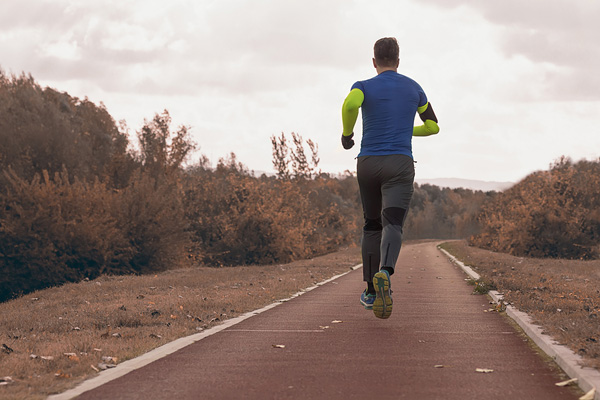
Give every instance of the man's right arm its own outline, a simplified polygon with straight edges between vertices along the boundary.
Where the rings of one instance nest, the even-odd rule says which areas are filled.
[[[440,129],[437,123],[438,121],[436,116],[432,108],[431,103],[427,102],[426,104],[418,108],[418,112],[420,117],[424,124],[413,128],[413,136],[429,136],[438,133]]]
[[[353,88],[346,98],[342,107],[342,115],[343,131],[341,139],[343,148],[347,150],[350,149],[354,146],[353,131],[358,115],[360,106],[361,106],[364,100],[364,94],[359,88]]]
[[[361,106],[364,100],[364,94],[359,88],[355,88],[350,91],[343,104],[342,110],[343,136],[350,136],[353,132],[354,127],[358,116],[360,106]]]

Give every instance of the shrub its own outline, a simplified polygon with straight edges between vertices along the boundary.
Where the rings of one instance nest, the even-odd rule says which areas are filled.
[[[415,187],[404,229],[406,239],[424,239],[428,238],[447,239],[459,239],[466,238],[479,232],[480,228],[477,218],[484,203],[495,196],[496,192],[483,192],[460,188],[456,189],[444,188],[427,184],[421,185],[415,184]]]
[[[512,188],[504,192],[493,201],[485,205],[480,217],[483,227],[481,234],[471,237],[470,242],[476,246],[520,256],[569,258],[574,259],[590,259],[599,257],[600,231],[600,199],[597,194],[600,188],[600,161],[581,161],[574,164],[567,158],[563,157],[553,164],[549,171],[541,171],[531,174]]]
[[[68,172],[56,173],[52,180],[46,171],[29,181],[19,177],[13,170],[4,174],[5,189],[0,196],[0,302],[17,294],[87,278],[92,279],[102,274],[146,273],[180,266],[184,259],[184,249],[188,247],[185,218],[176,185],[163,185],[156,187],[154,179],[140,172],[127,188],[120,191],[107,189],[106,184],[96,181],[90,183],[74,178],[73,182],[69,181]]]
[[[189,247],[189,237],[187,233],[188,224],[184,213],[182,200],[178,182],[164,182],[158,185],[156,180],[146,173],[138,172],[127,187],[119,192],[114,198],[111,213],[117,221],[120,232],[126,237],[131,253],[131,257],[126,264],[122,264],[116,269],[106,271],[112,273],[146,273],[180,267],[185,259],[185,249]]]
[[[86,183],[77,179],[71,184],[67,172],[57,173],[52,180],[45,170],[43,176],[37,175],[30,181],[21,178],[11,171],[3,176],[7,186],[0,194],[0,262],[2,273],[0,277],[0,302],[19,292],[26,292],[88,277],[92,278],[124,264],[131,258],[132,250],[118,225],[118,220],[111,214],[109,205],[114,201],[114,193],[107,190],[101,182]]]
[[[331,189],[340,186],[339,180],[323,177],[315,180],[305,179],[288,180],[253,176],[231,155],[228,160],[221,160],[214,171],[201,167],[190,170],[185,182],[185,208],[190,224],[190,230],[195,246],[193,252],[198,254],[201,261],[213,265],[226,265],[286,262],[294,259],[310,257],[335,250],[356,240],[358,214],[356,204],[341,197]]]

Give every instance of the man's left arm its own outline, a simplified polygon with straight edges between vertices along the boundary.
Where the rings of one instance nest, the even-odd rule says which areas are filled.
[[[438,121],[436,116],[433,110],[431,103],[427,102],[426,104],[418,108],[418,112],[420,117],[423,122],[423,125],[413,127],[413,136],[429,136],[438,133],[440,129],[437,123]]]

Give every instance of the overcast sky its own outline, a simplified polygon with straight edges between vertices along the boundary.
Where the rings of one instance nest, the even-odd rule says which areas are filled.
[[[422,85],[437,114],[442,131],[436,136],[413,139],[413,150],[417,165],[417,178],[450,177],[514,182],[536,170],[545,169],[562,154],[577,160],[600,158],[600,23],[600,2],[591,0],[513,0],[493,1],[461,0],[198,0],[98,0],[94,1],[42,0],[1,0],[0,5],[0,68],[9,73],[30,73],[43,86],[49,86],[81,98],[104,103],[115,120],[125,120],[133,133],[157,112],[168,109],[175,123],[188,125],[200,150],[214,162],[233,151],[249,169],[272,172],[270,136],[295,132],[318,143],[322,170],[329,172],[354,171],[358,147],[345,152],[340,145],[342,103],[354,81],[368,79],[375,74],[371,61],[373,44],[379,37],[396,36],[400,45],[400,71]]]

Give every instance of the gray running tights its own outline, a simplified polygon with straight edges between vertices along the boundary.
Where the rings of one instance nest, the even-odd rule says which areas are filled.
[[[382,156],[363,156],[358,158],[357,165],[357,176],[363,208],[365,224],[363,228],[362,243],[363,277],[365,281],[372,282],[373,276],[383,267],[394,269],[402,244],[403,225],[413,192],[414,172],[414,163],[411,157],[404,155],[386,155]]]

